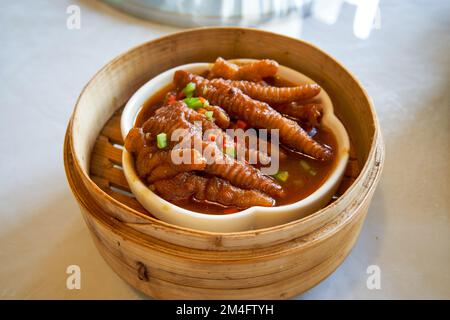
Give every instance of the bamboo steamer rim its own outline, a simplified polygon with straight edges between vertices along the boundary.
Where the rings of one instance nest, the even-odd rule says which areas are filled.
[[[73,159],[73,163],[76,169],[95,191],[99,193],[114,205],[126,210],[151,224],[153,224],[182,233],[201,236],[215,236],[219,235],[229,237],[243,237],[276,232],[288,229],[304,223],[310,222],[324,215],[331,208],[339,205],[362,181],[372,168],[372,161],[369,161],[374,158],[377,150],[377,142],[379,139],[381,143],[380,150],[382,152],[381,159],[377,165],[380,169],[384,161],[384,151],[378,119],[372,100],[365,89],[357,78],[346,68],[334,58],[316,46],[306,41],[268,31],[259,30],[255,28],[233,27],[201,27],[182,31],[174,33],[148,41],[133,47],[113,59],[94,74],[84,87],[77,99],[68,127],[70,145],[73,145],[74,134],[73,121],[77,113],[81,98],[87,89],[96,78],[103,72],[112,66],[116,64],[127,55],[133,52],[138,51],[150,45],[165,41],[174,36],[180,36],[198,32],[230,30],[240,33],[245,32],[249,32],[267,35],[285,39],[289,41],[299,42],[319,52],[330,59],[336,65],[349,75],[352,80],[358,85],[367,101],[374,124],[374,131],[371,137],[371,145],[365,162],[358,176],[348,189],[337,199],[331,204],[312,214],[300,219],[276,226],[265,228],[238,232],[220,233],[198,230],[182,227],[165,222],[144,214],[126,205],[115,199],[102,190],[90,177],[88,173],[80,167],[80,160],[75,152],[72,152]],[[377,170],[377,178],[370,181],[371,185],[377,182],[381,171]]]

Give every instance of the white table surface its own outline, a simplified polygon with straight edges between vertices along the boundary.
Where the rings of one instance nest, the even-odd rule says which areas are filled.
[[[0,218],[0,299],[59,298],[63,299],[94,298],[146,298],[119,278],[102,259],[96,250],[66,181],[63,165],[62,150],[65,129],[77,97],[83,86],[98,69],[118,54],[139,43],[179,30],[130,17],[98,2],[79,1],[2,1],[0,5]],[[354,36],[352,29],[355,6],[344,4],[336,23],[331,25],[312,17],[302,22],[297,20],[264,27],[313,42],[341,61],[361,80],[374,100],[385,138],[387,156],[384,171],[359,239],[344,263],[329,277],[317,286],[299,297],[305,299],[344,298],[450,298],[450,84],[450,3],[446,1],[393,1],[381,0],[380,29],[373,31],[368,39],[362,40]],[[72,264],[80,265],[82,290],[66,290],[66,267]],[[81,30],[66,29],[66,7],[76,3],[81,9]],[[381,290],[369,290],[366,286],[368,265],[378,265],[381,270]]]

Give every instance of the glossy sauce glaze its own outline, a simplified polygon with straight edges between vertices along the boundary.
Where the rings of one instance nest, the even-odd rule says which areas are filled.
[[[295,151],[291,151],[280,144],[280,148],[287,157],[280,156],[279,171],[287,171],[289,175],[286,181],[278,181],[285,191],[286,195],[281,198],[275,198],[276,202],[276,206],[286,205],[296,202],[305,198],[314,192],[323,184],[330,174],[336,162],[336,155],[329,161],[318,161]],[[219,204],[206,201],[199,201],[192,198],[187,200],[171,201],[176,205],[192,211],[210,214],[228,214],[237,212],[244,209],[232,207],[227,207]],[[153,115],[155,111],[163,105],[164,98],[168,92],[175,90],[174,86],[170,84],[159,91],[145,102],[136,119],[135,126],[140,127],[147,119]],[[334,135],[326,128],[319,125],[314,128],[310,128],[300,123],[305,130],[314,132],[314,139],[324,145],[328,146],[330,149],[335,150],[337,145]],[[292,83],[278,78],[268,79],[267,82],[275,86],[292,86]],[[201,172],[198,175],[208,175]],[[232,124],[236,122],[232,120]]]

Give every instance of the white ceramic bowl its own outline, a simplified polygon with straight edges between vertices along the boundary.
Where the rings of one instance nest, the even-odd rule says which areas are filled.
[[[205,214],[188,210],[177,206],[163,199],[148,188],[137,176],[132,155],[124,149],[122,157],[124,173],[132,192],[140,203],[157,218],[173,224],[194,229],[215,232],[235,232],[269,227],[285,223],[301,218],[318,210],[327,204],[337,189],[344,173],[348,159],[349,147],[349,140],[348,135],[343,125],[334,114],[333,105],[327,93],[322,89],[318,96],[323,106],[323,113],[322,124],[333,132],[337,141],[336,159],[336,163],[328,178],[317,190],[307,197],[294,203],[277,207],[265,207],[255,206],[233,214],[217,215]],[[210,67],[210,63],[193,63],[176,67],[162,73],[150,80],[133,95],[125,106],[121,119],[121,131],[124,139],[133,126],[137,116],[145,101],[165,86],[172,82],[174,72],[181,69],[196,73],[201,73]],[[278,75],[294,83],[313,83],[313,80],[298,72],[280,65]],[[243,63],[253,61],[250,59],[237,59],[233,61]]]

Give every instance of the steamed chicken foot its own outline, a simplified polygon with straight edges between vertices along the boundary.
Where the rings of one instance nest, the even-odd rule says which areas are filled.
[[[164,176],[161,178],[169,177],[169,172],[174,173],[171,175],[181,172],[200,170],[205,170],[206,166],[206,159],[201,154],[201,153],[194,149],[172,149],[174,150],[167,151],[163,150],[150,153],[148,152],[141,152],[137,155],[136,162],[136,171],[141,179],[145,179],[150,178],[149,182],[159,179],[161,171],[154,173],[154,170],[162,165],[164,165],[167,169]],[[173,159],[182,159],[184,158],[189,160],[177,163]]]
[[[203,108],[208,111],[212,111],[213,113],[213,122],[219,127],[223,129],[225,129],[229,127],[230,123],[230,119],[228,115],[221,107],[212,105],[208,105],[210,106],[204,106]]]
[[[148,148],[151,152],[151,148],[148,144],[144,134],[142,128],[138,128],[134,127],[129,132],[124,142],[124,145],[128,152],[135,154],[141,152],[144,148]]]
[[[260,60],[239,66],[227,61],[220,57],[218,57],[212,66],[210,71],[209,78],[220,78],[236,80],[245,80],[257,82],[262,81],[264,78],[273,76],[277,73],[279,65],[276,61],[266,59]]]
[[[125,149],[132,154],[133,154],[136,160],[135,165],[138,176],[142,179],[145,179],[152,170],[152,168],[147,166],[147,163],[150,162],[152,155],[157,149],[152,146],[152,144],[147,143],[147,140],[141,128],[132,128],[127,135],[124,142]]]
[[[196,135],[201,137],[204,132],[206,131],[213,135],[209,138],[211,142],[214,135],[214,141],[219,147],[223,147],[222,143],[225,141],[234,141],[231,137],[227,136],[215,123],[207,119],[204,114],[199,113],[194,110],[189,108],[182,101],[178,101],[174,104],[162,107],[156,111],[154,115],[145,122],[142,127],[142,131],[152,133],[155,135],[164,131],[171,138],[176,129],[184,129],[189,133],[185,135],[185,138]],[[244,148],[242,153],[236,149],[237,154],[244,154],[246,159],[256,159],[257,165],[270,163],[270,157],[266,154],[261,153],[257,150],[250,149],[246,149],[245,146],[238,145],[237,148]],[[201,124],[201,128],[195,125],[196,122]]]
[[[150,180],[153,181],[159,176],[158,172],[162,172],[162,168],[155,174],[153,173],[155,168],[163,166],[166,168],[165,173],[162,177],[169,177],[168,172],[173,172],[172,176],[180,172],[199,170],[204,170],[206,167],[206,160],[199,151],[190,148],[186,148],[167,150],[158,150],[153,144],[148,142],[143,131],[139,128],[133,128],[128,134],[125,140],[125,148],[136,157],[135,165],[137,173],[140,178],[145,180],[148,176],[154,174]],[[174,163],[172,159],[186,159],[186,161]]]
[[[146,179],[147,183],[151,184],[156,181],[170,178],[176,175],[181,172],[202,171],[206,169],[206,159],[202,157],[201,153],[194,149],[175,149],[170,151],[170,158],[164,159],[165,161],[160,163],[155,167],[153,169]],[[182,161],[183,157],[185,159]]]
[[[230,181],[235,186],[247,189],[257,189],[275,196],[283,196],[284,193],[280,185],[270,178],[264,175],[257,169],[252,166],[229,155],[223,153],[216,143],[212,141],[201,141],[197,133],[202,130],[197,126],[189,121],[194,119],[198,115],[193,114],[191,109],[187,108],[183,102],[178,102],[170,106],[166,106],[159,109],[143,125],[143,132],[156,136],[163,131],[169,138],[178,129],[184,129],[185,133],[183,135],[190,147],[200,143],[202,151],[207,163],[204,171]]]
[[[251,152],[245,155],[247,159],[255,159],[256,157],[263,156],[263,158],[258,158],[258,162],[257,165],[261,164],[265,165],[269,164],[272,160],[272,142],[270,137],[264,137],[258,136],[256,130],[252,132],[246,131],[244,138],[241,138],[238,148],[242,147]],[[287,158],[287,154],[281,148],[277,148],[278,158],[282,160]],[[230,125],[230,129],[235,130],[242,129],[237,123],[233,123]],[[249,158],[249,156],[253,156],[254,158]],[[257,151],[259,153],[252,153]]]
[[[188,199],[192,197],[198,200],[205,200],[218,203],[227,206],[232,206],[242,208],[247,208],[253,206],[264,206],[269,207],[274,206],[275,202],[270,196],[255,190],[245,190],[235,187],[227,181],[216,177],[204,177],[198,176],[192,173],[181,173],[170,179],[157,181],[154,184],[156,191],[164,198],[169,201]]]
[[[168,146],[172,147],[180,142],[185,137],[193,137],[195,136],[202,137],[202,129],[198,126],[193,125],[190,121],[189,118],[191,114],[187,112],[188,107],[182,102],[178,101],[171,105],[167,105],[160,108],[149,118],[142,124],[142,131],[154,136],[160,133],[165,133],[169,137]],[[172,140],[177,132],[183,133],[183,135],[178,137],[179,139],[175,141]],[[182,130],[184,131],[177,131]]]
[[[292,102],[286,104],[274,105],[273,107],[280,112],[287,115],[299,120],[304,123],[306,123],[313,127],[317,126],[320,122],[322,115],[323,109],[321,103],[314,103],[300,104],[297,102]]]
[[[212,155],[214,159],[211,163],[208,158],[208,164],[205,171],[216,176],[220,177],[229,181],[234,185],[246,189],[257,189],[273,196],[284,197],[284,192],[280,185],[270,178],[261,173],[260,171],[252,166],[240,161],[231,158],[227,155],[219,154],[219,149],[217,149],[216,153]]]
[[[171,178],[175,176],[181,172],[169,164],[162,164],[153,169],[153,170],[146,179],[147,184],[152,184],[157,181]]]
[[[174,81],[178,87],[185,87],[189,82],[193,82],[196,86],[195,90],[198,95],[201,95],[214,104],[219,105],[223,108],[232,116],[241,119],[255,128],[278,129],[280,134],[280,138],[281,142],[294,149],[305,153],[319,160],[327,160],[331,158],[332,154],[330,150],[314,140],[294,121],[284,117],[266,103],[251,98],[238,89],[221,82],[214,83],[213,86],[210,81],[200,76],[181,70],[175,72]]]
[[[238,81],[218,79],[209,80],[211,84],[222,83],[240,89],[245,94],[254,99],[272,104],[279,103],[285,103],[294,101],[311,99],[319,93],[321,89],[319,85],[315,84],[306,84],[290,87],[283,87],[267,86],[248,81]]]
[[[251,164],[253,164],[257,166],[269,164],[271,160],[269,155],[258,150],[253,148],[249,148],[243,143],[237,144],[232,146],[229,144],[234,142],[234,138],[229,136],[226,132],[222,131],[215,123],[207,119],[204,114],[199,113],[189,108],[184,107],[184,113],[187,120],[193,124],[197,123],[201,123],[203,133],[208,133],[207,140],[214,141],[220,147],[224,147],[229,146],[236,149],[235,152],[237,156],[243,155],[244,159],[239,159],[248,161],[253,160]]]
[[[215,123],[219,128],[226,129],[230,124],[230,119],[228,115],[222,108],[218,106],[210,105],[203,104],[202,107],[197,110],[198,113],[204,114],[209,110],[213,115],[208,119]],[[178,93],[173,91],[169,91],[166,95],[162,106],[171,105],[177,102],[177,97],[182,95],[183,96],[186,94],[182,91]]]

